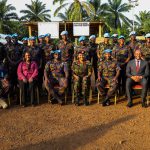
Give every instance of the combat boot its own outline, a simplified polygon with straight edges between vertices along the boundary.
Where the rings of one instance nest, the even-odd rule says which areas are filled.
[[[83,101],[85,106],[88,106],[89,104],[88,100],[87,102],[87,98],[88,97],[84,96]]]
[[[79,103],[80,99],[79,95],[78,94],[75,101],[75,105],[78,106],[81,104]]]

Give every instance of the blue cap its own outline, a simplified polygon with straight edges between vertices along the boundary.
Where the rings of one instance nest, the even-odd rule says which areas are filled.
[[[114,34],[110,37],[114,38],[118,38],[118,34]]]
[[[44,35],[40,35],[39,34],[38,39],[46,37]]]
[[[45,34],[45,37],[51,37],[51,35],[52,34],[49,33]]]
[[[27,41],[28,39],[29,38],[25,37],[21,40],[23,41]]]
[[[109,33],[105,33],[104,36],[104,38],[110,38],[110,34]]]
[[[113,51],[111,49],[108,49],[104,50],[104,53],[111,53]]]
[[[32,36],[27,39],[29,40],[36,40],[36,37]]]
[[[150,33],[147,33],[145,36],[145,38],[150,38]]]
[[[124,39],[126,38],[122,35],[121,35],[117,38],[120,39]]]
[[[57,53],[60,53],[62,51],[58,50],[53,50],[52,49],[51,54]]]
[[[78,40],[80,42],[85,40],[86,39],[85,36],[81,36]]]
[[[136,37],[136,33],[137,32],[133,31],[131,32],[130,32],[129,36],[135,35]]]
[[[15,33],[11,35],[12,38],[17,37],[19,36],[17,35],[19,34]]]
[[[68,35],[68,31],[62,31],[60,35]]]
[[[95,39],[97,37],[94,35],[92,35],[88,38],[91,39]]]
[[[9,37],[9,38],[13,37],[9,34],[7,34],[5,38]]]

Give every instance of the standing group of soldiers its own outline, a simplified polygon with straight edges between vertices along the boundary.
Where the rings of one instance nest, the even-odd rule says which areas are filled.
[[[117,34],[113,34],[111,37],[109,33],[104,33],[104,41],[98,45],[96,42],[96,35],[90,35],[88,43],[84,36],[81,36],[78,40],[79,43],[76,47],[69,39],[67,31],[61,32],[61,39],[55,45],[50,34],[42,35],[38,37],[38,44],[35,37],[23,38],[22,40],[23,44],[19,44],[18,39],[18,35],[16,34],[6,36],[6,45],[0,44],[0,69],[1,73],[0,92],[1,99],[5,99],[9,92],[11,96],[15,97],[16,93],[16,89],[18,85],[17,70],[19,64],[22,60],[24,52],[30,52],[32,60],[37,63],[38,67],[38,86],[41,90],[44,78],[44,84],[46,89],[52,96],[51,103],[53,103],[53,100],[57,100],[59,104],[63,104],[62,97],[67,88],[67,93],[71,95],[73,89],[75,94],[75,104],[80,105],[81,96],[83,98],[84,105],[88,106],[88,95],[91,83],[91,77],[93,69],[94,71],[95,79],[98,91],[100,95],[104,97],[102,104],[104,106],[109,105],[110,101],[110,98],[115,91],[118,85],[118,83],[121,88],[121,92],[125,95],[125,84],[126,74],[125,72],[127,63],[134,58],[133,54],[136,49],[140,49],[142,53],[142,58],[150,63],[150,35],[149,33],[145,35],[146,41],[143,43],[136,39],[136,34],[133,30],[130,34],[130,40],[126,44],[124,35],[117,36]],[[109,89],[106,94],[105,87],[106,84],[109,84]]]

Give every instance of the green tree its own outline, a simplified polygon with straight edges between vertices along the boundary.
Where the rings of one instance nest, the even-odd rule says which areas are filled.
[[[25,15],[21,17],[21,20],[30,21],[50,21],[51,16],[50,16],[49,12],[51,11],[46,9],[46,4],[44,4],[40,1],[38,0],[34,0],[36,1],[31,0],[31,5],[27,4],[25,4],[27,8],[26,10],[22,10],[19,12],[24,14]]]
[[[95,9],[91,3],[89,2],[82,1],[76,0],[75,0],[72,2],[70,3],[66,1],[68,0],[53,0],[53,4],[55,4],[59,2],[60,6],[55,10],[54,15],[55,16],[57,16],[59,12],[63,9],[67,7],[68,11],[67,9],[68,17],[69,21],[83,21],[85,16],[85,12],[86,14],[86,15],[90,16],[92,11],[93,12],[95,13]]]
[[[121,28],[122,22],[124,22],[124,23],[129,25],[131,24],[131,20],[127,17],[126,17],[124,13],[129,12],[132,6],[127,4],[128,3],[123,3],[123,0],[108,0],[108,3],[106,11],[107,15],[106,19],[108,22],[109,26],[111,26],[113,28],[118,29],[116,28]]]
[[[7,0],[1,0],[0,3],[0,32],[2,33],[6,33],[6,30],[11,28],[9,22],[11,20],[18,19],[18,17],[16,13],[13,11],[17,9],[16,8],[10,4],[7,4]]]

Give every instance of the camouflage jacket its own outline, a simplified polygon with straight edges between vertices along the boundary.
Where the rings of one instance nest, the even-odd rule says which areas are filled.
[[[129,57],[129,60],[132,56],[132,53],[128,46],[126,45],[125,45],[121,47],[118,45],[114,47],[112,53],[112,57],[116,59],[119,65],[121,66],[126,64],[126,61]]]
[[[115,60],[111,58],[112,59],[107,60],[103,59],[105,60],[101,61],[98,67],[98,72],[99,72],[101,76],[105,78],[105,77],[110,78],[115,77],[118,70],[120,70],[120,68],[116,60]]]
[[[150,62],[150,46],[147,46],[145,42],[143,45],[142,43],[141,50],[143,59],[145,59],[145,60]]]
[[[63,62],[72,61],[73,60],[74,48],[74,47],[72,42],[68,40],[66,44],[65,44],[63,40],[60,40],[58,43],[58,49],[61,50],[61,59]]]
[[[110,44],[106,44],[103,42],[102,44],[101,42],[98,46],[97,53],[97,57],[98,55],[99,60],[103,60],[104,58],[103,54],[104,50],[109,49],[113,50],[111,49],[113,49],[113,45],[109,43]]]
[[[97,58],[97,50],[98,44],[89,42],[89,53],[90,59],[94,57],[95,58]]]
[[[90,73],[92,73],[92,66],[90,62],[91,61],[84,61],[84,63],[82,64],[77,60],[73,62],[72,67],[73,74],[78,75],[76,76],[82,77],[86,76]]]
[[[89,60],[89,47],[87,46],[76,46],[74,52],[74,60],[77,60],[77,56],[79,52],[82,52],[83,53],[86,60]]]
[[[53,60],[48,62],[47,63],[45,66],[45,73],[48,75],[46,76],[50,78],[49,79],[53,78],[66,77],[67,79],[68,75],[68,71],[67,64],[65,62],[59,61],[57,61],[57,62]]]

